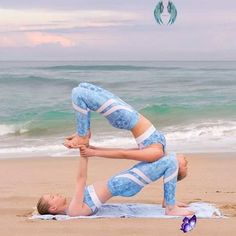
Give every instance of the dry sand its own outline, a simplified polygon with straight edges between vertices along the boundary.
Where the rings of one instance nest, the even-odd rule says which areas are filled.
[[[0,236],[6,236],[23,235],[27,236],[38,235],[81,235],[85,236],[128,235],[181,235],[184,233],[179,230],[182,219],[88,219],[65,221],[53,221],[29,220],[27,214],[31,212],[37,201],[39,196],[45,193],[59,193],[64,194],[69,197],[73,195],[78,158],[65,157],[61,158],[39,157],[40,158],[10,159],[0,160],[0,187],[1,191],[0,200]],[[177,199],[188,203],[198,201],[214,203],[229,218],[225,219],[198,219],[196,228],[189,233],[192,235],[215,235],[232,236],[236,235],[236,153],[223,153],[221,154],[188,154],[189,166],[189,174],[187,178],[179,183],[177,189]],[[94,158],[89,161],[89,173],[88,184],[93,182],[98,179],[104,179],[134,164],[136,162],[123,160],[115,160],[99,158]],[[113,198],[111,202],[129,202],[152,203],[161,203],[163,194],[162,189],[162,182],[159,181],[148,186],[140,193],[136,196],[131,198]]]

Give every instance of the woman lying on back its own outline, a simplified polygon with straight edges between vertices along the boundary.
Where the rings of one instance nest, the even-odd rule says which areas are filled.
[[[86,187],[88,156],[87,158],[86,146],[80,147],[81,155],[79,159],[79,167],[75,195],[69,203],[64,196],[49,194],[43,195],[40,199],[37,205],[38,212],[41,214],[66,214],[70,216],[86,216],[94,214],[98,211],[102,204],[103,204],[113,197],[118,196],[130,197],[135,195],[143,189],[148,184],[157,180],[162,177],[164,182],[164,198],[163,205],[165,208],[165,213],[168,215],[184,216],[193,214],[194,212],[189,211],[184,203],[177,203],[175,199],[177,180],[183,179],[187,174],[187,160],[182,156],[177,156],[174,154],[170,154],[161,158],[161,159],[151,163],[145,162],[140,162],[129,169],[117,174],[106,180],[97,182]]]

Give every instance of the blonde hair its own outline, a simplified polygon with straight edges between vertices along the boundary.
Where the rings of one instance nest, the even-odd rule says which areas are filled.
[[[39,200],[37,204],[37,207],[38,213],[42,215],[47,214],[51,214],[51,212],[49,212],[49,208],[50,206],[45,200],[43,197],[43,195]]]

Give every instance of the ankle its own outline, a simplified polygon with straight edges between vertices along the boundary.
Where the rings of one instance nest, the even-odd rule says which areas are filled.
[[[83,140],[88,140],[89,139],[89,135],[81,136],[78,134],[77,133],[77,138]]]
[[[166,209],[170,211],[176,208],[178,206],[176,205],[165,205]]]
[[[89,137],[87,136],[81,136],[77,135],[76,138],[78,144],[83,145],[84,145],[88,146],[89,144]]]

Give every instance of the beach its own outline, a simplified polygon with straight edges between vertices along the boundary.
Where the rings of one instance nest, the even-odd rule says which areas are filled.
[[[45,193],[56,193],[63,194],[68,197],[72,196],[74,192],[75,180],[78,160],[77,157],[54,157],[40,156],[32,158],[10,158],[0,160],[0,186],[1,190],[0,203],[0,235],[8,236],[21,235],[84,235],[88,236],[93,235],[103,236],[110,235],[180,235],[184,234],[180,229],[182,218],[174,219],[136,219],[132,218],[128,219],[85,219],[65,221],[56,221],[30,220],[29,217],[37,203],[38,197]],[[234,235],[236,231],[236,175],[235,171],[236,161],[236,153],[197,153],[193,154],[187,154],[189,165],[189,173],[187,178],[177,184],[177,200],[188,203],[201,201],[215,204],[227,218],[211,219],[198,219],[195,229],[191,231],[191,235]],[[88,185],[99,179],[104,179],[132,165],[136,162],[134,161],[106,159],[103,158],[92,157],[89,161],[88,180]],[[116,197],[109,201],[111,203],[161,203],[162,199],[162,181],[160,180],[146,187],[137,195],[131,198]]]
[[[202,206],[217,208],[213,218],[197,218],[196,226],[188,234],[202,236],[236,236],[236,42],[231,39],[236,38],[236,20],[235,15],[236,1],[214,1],[214,3],[205,1],[157,1],[55,1],[4,1],[0,3],[1,18],[0,25],[0,236],[63,236],[67,235],[86,236],[155,236],[184,235],[180,228],[187,226],[185,217],[141,218],[129,218],[122,213],[122,218],[109,218],[58,220],[31,219],[37,213],[36,206],[39,199],[43,194],[57,194],[66,196],[69,202],[74,195],[78,168],[79,149],[67,148],[66,140],[76,134],[80,136],[89,135],[89,145],[102,148],[141,149],[153,144],[162,144],[164,153],[185,153],[189,164],[187,178],[177,183],[176,200],[185,203],[207,203],[192,206],[201,209],[195,214],[200,217],[209,213],[212,209],[202,209]],[[163,177],[153,183],[153,178],[135,167],[131,175],[125,175],[139,186],[146,186],[138,194],[130,198],[114,197],[108,203],[126,203],[133,215],[161,214],[165,211],[157,206],[140,208],[128,203],[153,204],[163,205]],[[135,160],[89,157],[87,185],[109,178],[137,164]],[[164,173],[165,191],[166,203],[173,192],[174,185],[171,181],[177,170],[167,176],[172,166]],[[137,159],[146,152],[145,158],[151,158],[151,147],[149,156],[149,150],[142,151],[135,156],[136,152],[121,152],[117,155]],[[151,122],[140,122],[139,113]],[[99,199],[91,195],[92,200],[99,203]],[[104,209],[114,209],[104,205],[100,212]],[[133,186],[126,187],[135,190]]]
[[[71,103],[71,90],[82,82],[92,83],[110,91],[132,106],[137,111],[147,117],[157,129],[165,135],[167,143],[167,152],[188,153],[189,169],[189,176],[177,185],[177,200],[188,203],[201,201],[214,204],[229,218],[213,219],[199,219],[191,235],[233,235],[236,230],[236,175],[235,171],[236,161],[235,81],[236,69],[234,62],[206,61],[104,61],[61,61],[13,62],[5,61],[0,64],[0,187],[0,235],[58,235],[80,235],[87,236],[97,234],[97,236],[115,235],[182,235],[180,228],[183,219],[89,219],[65,221],[52,221],[30,220],[29,217],[37,203],[38,198],[45,193],[57,193],[72,197],[74,192],[77,166],[78,151],[65,148],[62,144],[66,136],[76,132],[75,116]],[[112,127],[103,116],[91,111],[91,145],[102,147],[132,148],[137,146],[130,132]],[[88,184],[107,178],[133,165],[135,161],[113,160],[93,157],[89,162]],[[111,203],[145,203],[158,204],[162,202],[163,189],[162,181],[161,180],[148,186],[136,196],[129,198],[112,198]]]

